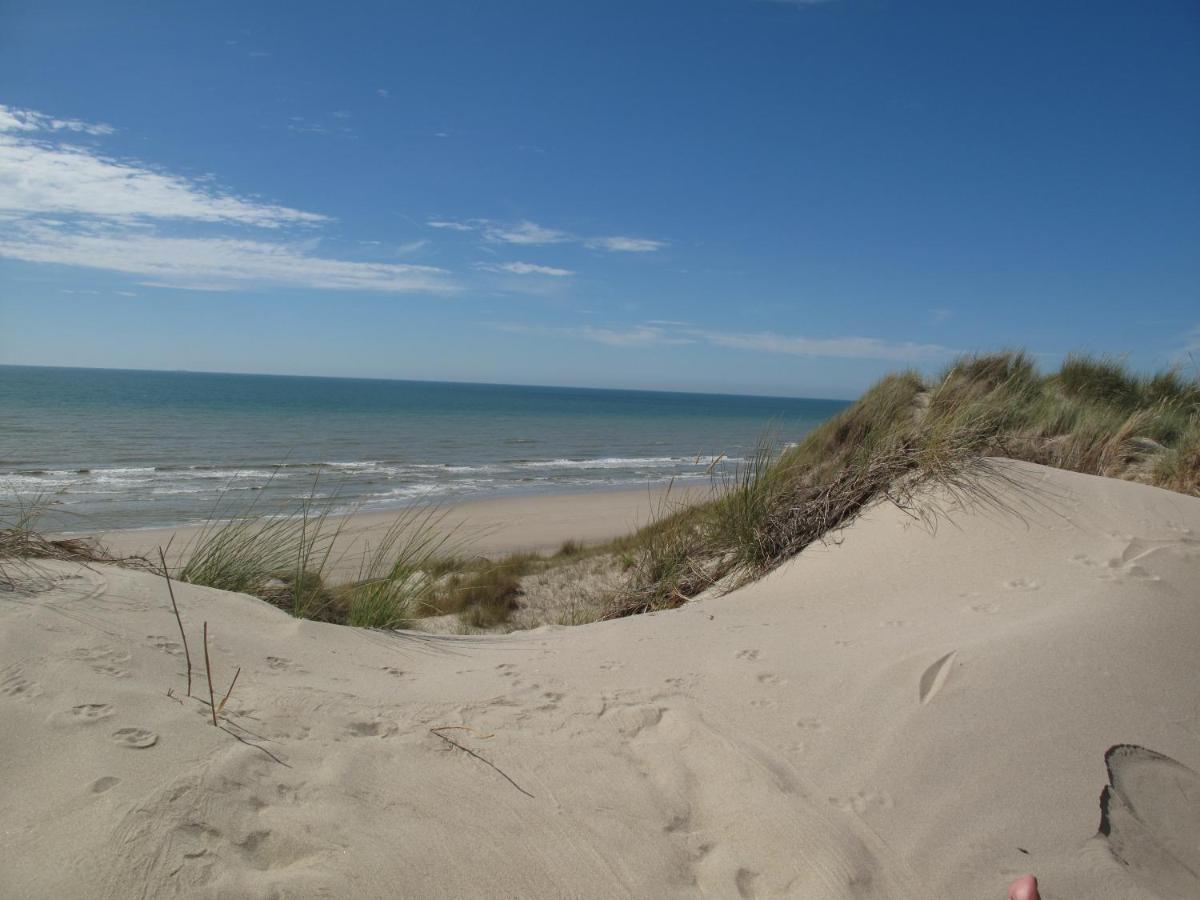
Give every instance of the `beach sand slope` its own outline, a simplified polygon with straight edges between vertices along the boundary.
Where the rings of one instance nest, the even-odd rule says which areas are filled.
[[[176,590],[197,676],[188,699],[180,637],[162,578],[115,568],[48,564],[52,590],[0,596],[0,822],[5,838],[0,895],[18,897],[679,896],[847,898],[1000,898],[1009,879],[1036,871],[1047,898],[1200,897],[1200,674],[1200,501],[1140,485],[1018,464],[1002,464],[1007,477],[990,479],[1001,505],[962,509],[944,496],[936,530],[886,503],[753,585],[669,613],[491,638],[385,634],[297,620],[253,598],[185,585]],[[242,670],[218,729],[211,724],[200,634],[207,620],[217,702],[239,665]]]

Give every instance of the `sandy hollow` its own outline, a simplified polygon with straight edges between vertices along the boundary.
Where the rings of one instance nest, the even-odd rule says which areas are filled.
[[[47,566],[55,584],[44,592],[0,595],[0,821],[5,843],[0,895],[16,897],[603,897],[1002,898],[1009,879],[1033,870],[1047,898],[1179,898],[1199,896],[1200,796],[1200,501],[1145,486],[1019,464],[1003,464],[1020,485],[996,480],[1003,508],[946,508],[935,532],[886,503],[753,585],[670,612],[593,625],[478,638],[371,632],[295,619],[251,597],[184,585],[176,591],[198,675],[188,699],[181,641],[162,578],[111,567]],[[207,620],[218,702],[238,666],[242,671],[218,729],[211,724],[199,640]]]

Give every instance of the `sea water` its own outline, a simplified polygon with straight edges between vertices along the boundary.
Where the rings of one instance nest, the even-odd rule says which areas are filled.
[[[218,511],[252,508],[264,514],[287,513],[309,496],[338,510],[388,508],[420,501],[440,503],[516,493],[563,492],[694,482],[734,471],[768,434],[777,447],[794,441],[847,404],[834,400],[366,379],[0,366],[0,506],[39,497],[54,504],[42,527],[71,531],[166,526],[204,521]]]

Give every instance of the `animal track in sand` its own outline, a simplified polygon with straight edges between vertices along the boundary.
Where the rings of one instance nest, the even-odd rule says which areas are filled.
[[[288,658],[275,656],[267,656],[266,661],[268,665],[272,670],[281,671],[304,671],[303,668]]]
[[[779,685],[786,684],[786,679],[774,673],[761,673],[755,677],[759,683],[771,685]]]
[[[12,697],[32,696],[38,692],[36,683],[27,679],[22,669],[16,669],[0,683],[0,693]]]
[[[758,872],[742,867],[737,870],[734,880],[736,889],[739,897],[749,900],[758,896],[753,885],[759,876]]]
[[[1003,607],[997,603],[978,603],[970,605],[967,609],[972,612],[980,614],[991,615],[1000,612]]]
[[[744,649],[736,653],[735,658],[748,661],[757,661],[760,657],[760,651],[756,649]]]
[[[798,728],[808,731],[817,732],[822,732],[827,730],[827,726],[819,718],[811,717],[797,720],[796,724]]]
[[[860,791],[846,797],[829,797],[829,802],[834,806],[846,812],[851,812],[861,815],[876,809],[887,809],[895,805],[888,794],[880,792],[864,792]]]
[[[128,663],[131,657],[128,653],[107,645],[93,647],[76,648],[69,654],[71,658],[88,663],[94,672],[116,678],[126,677],[128,673],[123,664]]]
[[[907,627],[911,624],[904,620],[886,620],[880,623],[880,627],[893,628],[903,628]]]
[[[951,651],[937,660],[924,671],[919,682],[919,701],[922,705],[930,702],[943,686],[949,674],[951,666],[956,656],[957,651]]]
[[[111,740],[119,745],[132,749],[145,749],[153,746],[157,743],[159,738],[158,734],[146,729],[129,727],[116,730],[111,736]]]
[[[112,704],[98,703],[77,705],[61,713],[56,714],[55,718],[79,724],[91,724],[112,716],[116,711]]]
[[[106,675],[115,678],[123,678],[128,675],[128,671],[118,666],[114,666],[105,664],[99,664],[90,666],[95,673]]]
[[[91,784],[90,789],[92,793],[98,794],[106,792],[120,783],[120,779],[113,776],[105,776],[98,779]]]
[[[1029,578],[1017,578],[1004,581],[1003,586],[1008,589],[1013,590],[1035,591],[1040,589],[1041,585],[1037,580]]]
[[[386,738],[395,735],[398,731],[397,723],[386,721],[353,722],[348,724],[348,731],[351,736],[360,737],[377,737]]]
[[[148,635],[147,639],[152,647],[172,655],[182,655],[183,651],[181,644],[177,641],[171,640],[168,636],[154,635]]]

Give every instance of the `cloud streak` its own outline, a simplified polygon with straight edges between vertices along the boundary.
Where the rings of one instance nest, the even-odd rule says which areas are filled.
[[[521,275],[541,275],[553,277],[567,277],[576,274],[573,270],[523,262],[510,262],[497,264],[478,264],[476,267],[484,271]]]
[[[954,355],[957,351],[940,345],[911,342],[896,342],[875,338],[854,336],[848,337],[818,338],[769,332],[730,332],[696,328],[679,323],[661,321],[622,328],[606,328],[591,326],[565,327],[545,327],[504,324],[495,327],[508,332],[548,335],[584,340],[613,346],[640,347],[665,345],[706,344],[710,346],[751,352],[805,357],[914,362],[942,359]]]
[[[445,292],[451,289],[443,270],[424,266],[346,261],[314,255],[303,247],[274,242],[220,238],[166,237],[139,233],[72,234],[53,228],[32,226],[16,237],[0,237],[0,257],[121,272],[146,279],[141,283],[195,290],[231,290],[240,286],[269,284],[309,288],[383,292]]]
[[[428,227],[466,233],[478,233],[487,243],[534,246],[571,243],[606,252],[628,252],[641,253],[657,251],[667,246],[667,241],[627,236],[580,237],[569,232],[542,226],[528,220],[507,223],[489,219],[478,218],[465,220],[432,219],[427,222]]]
[[[65,265],[127,273],[146,279],[143,283],[202,290],[229,290],[241,286],[279,285],[304,288],[386,292],[445,292],[455,289],[447,271],[431,267],[344,260],[314,254],[314,241],[247,239],[245,229],[278,233],[290,229],[310,230],[332,221],[329,217],[216,190],[202,180],[175,175],[139,162],[110,158],[87,146],[70,143],[63,139],[83,135],[101,137],[114,133],[113,128],[0,105],[0,256],[32,263]]]

